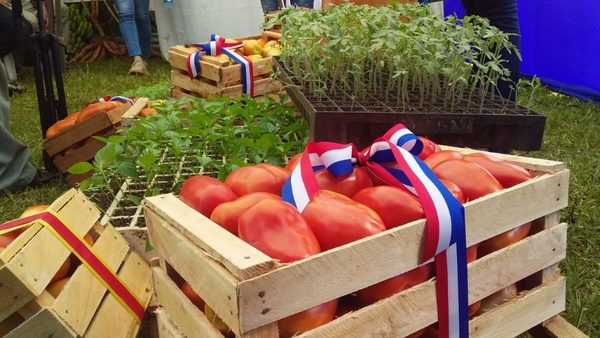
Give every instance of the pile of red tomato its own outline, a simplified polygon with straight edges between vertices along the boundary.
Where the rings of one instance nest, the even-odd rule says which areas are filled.
[[[207,176],[194,176],[185,181],[180,192],[181,200],[227,230],[271,257],[284,263],[293,262],[330,249],[424,218],[423,208],[416,197],[403,189],[386,185],[363,167],[357,167],[352,174],[336,178],[326,170],[319,171],[316,175],[320,190],[301,214],[291,205],[281,200],[280,194],[282,187],[302,154],[298,154],[283,168],[266,163],[240,168],[234,171],[223,182]],[[464,155],[454,151],[442,150],[433,142],[422,138],[426,145],[425,150],[420,156],[459,201],[463,203],[520,183],[533,177],[527,170],[494,157],[483,154]],[[353,295],[331,301],[293,315],[278,322],[281,337],[287,337],[313,329],[330,321],[337,316],[370,304],[430,279],[433,275],[433,266],[428,264],[358,291]],[[468,248],[468,262],[516,242],[528,235],[531,225],[529,223]],[[191,288],[186,282],[183,287],[186,294],[202,309],[211,311]],[[480,303],[470,306],[471,315],[478,311]],[[220,322],[220,328],[227,330]]]
[[[71,128],[77,124],[96,115],[112,110],[125,103],[117,101],[109,101],[107,102],[97,102],[89,104],[84,108],[80,111],[72,113],[63,119],[57,122],[47,129],[46,134],[46,138],[50,138],[63,132]]]

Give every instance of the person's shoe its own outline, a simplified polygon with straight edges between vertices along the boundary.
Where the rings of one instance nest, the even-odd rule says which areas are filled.
[[[30,183],[27,185],[30,187],[38,187],[48,183],[55,179],[59,177],[61,175],[57,172],[49,172],[43,171],[38,169],[34,177]]]
[[[138,74],[143,75],[147,73],[147,67],[145,62],[142,57],[138,56],[135,56],[131,67],[129,71],[129,74]]]

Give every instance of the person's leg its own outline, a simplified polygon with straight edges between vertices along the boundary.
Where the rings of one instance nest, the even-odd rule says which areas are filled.
[[[517,0],[488,0],[484,1],[478,0],[461,0],[464,6],[468,15],[477,15],[489,19],[490,23],[503,31],[512,34],[509,38],[512,43],[519,49],[521,40],[517,11]],[[515,53],[510,53],[506,50],[502,50],[501,56],[505,61],[504,66],[509,69],[511,73],[510,77],[512,81],[499,81],[498,88],[501,95],[509,100],[514,101],[516,97],[516,85],[520,77],[520,61],[518,57]]]
[[[115,0],[119,16],[119,21],[121,33],[130,57],[138,56],[142,55],[135,17],[135,13],[134,0]]]
[[[279,9],[279,4],[278,0],[261,0],[261,4],[263,11],[264,14],[267,14],[271,12],[275,11]]]
[[[8,90],[8,79],[4,65],[0,60],[0,158],[0,191],[7,189],[17,189],[29,185],[36,175],[37,171],[35,167],[29,163],[30,153],[29,148],[13,137],[9,130],[9,118],[10,108]]]
[[[134,0],[136,21],[137,28],[141,52],[141,56],[146,59],[150,58],[151,54],[151,28],[149,12],[149,0]]]
[[[291,2],[293,6],[303,7],[310,8],[314,8],[314,0],[292,0]]]

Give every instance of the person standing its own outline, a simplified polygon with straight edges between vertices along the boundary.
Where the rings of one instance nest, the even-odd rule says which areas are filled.
[[[119,20],[120,28],[129,56],[133,58],[133,62],[128,73],[133,74],[147,74],[147,64],[145,60],[149,59],[151,55],[151,29],[149,11],[149,0],[115,0],[119,16]]]
[[[491,25],[495,26],[504,32],[512,34],[509,37],[510,42],[520,49],[521,45],[521,40],[517,10],[517,0],[461,0],[466,11],[467,15],[477,15],[488,19]],[[516,86],[520,77],[520,66],[521,62],[515,53],[510,53],[506,50],[502,50],[501,55],[502,59],[506,60],[505,67],[510,70],[510,81],[500,80],[498,83],[498,89],[502,97],[514,102],[516,98]]]
[[[283,6],[282,1],[280,0],[261,0],[262,9],[264,14],[267,14],[274,11],[280,10]],[[314,8],[314,0],[291,0],[291,5],[294,6],[310,8]]]

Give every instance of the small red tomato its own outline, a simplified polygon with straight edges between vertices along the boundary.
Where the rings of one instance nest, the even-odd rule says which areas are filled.
[[[438,164],[432,168],[433,171],[438,178],[449,181],[457,185],[461,190],[466,201],[470,201],[488,194],[502,189],[502,185],[484,168],[474,163],[461,160],[449,160]]]
[[[380,216],[387,230],[425,217],[422,206],[418,199],[412,194],[397,187],[381,185],[376,187],[370,187],[362,190],[353,196],[353,200],[363,204],[372,209]]]
[[[461,204],[465,202],[465,200],[463,194],[461,190],[457,185],[452,182],[445,180],[439,179],[450,192]]]
[[[268,192],[280,196],[281,194],[281,190],[290,173],[284,169],[270,164],[263,163],[258,165],[243,167],[239,168],[231,173],[225,180],[225,184],[231,188],[239,197],[253,192]]]
[[[281,200],[279,196],[270,193],[262,192],[258,192],[245,195],[233,201],[223,203],[216,207],[210,216],[211,220],[220,225],[237,236],[238,230],[238,222],[240,215],[258,202],[265,199],[270,199]]]
[[[455,151],[449,150],[442,150],[440,151],[435,153],[428,157],[425,161],[425,162],[429,167],[433,169],[437,164],[450,160],[459,160],[463,158],[463,155]]]
[[[464,160],[478,164],[488,170],[500,183],[504,188],[508,188],[531,179],[533,176],[525,169],[521,167],[492,156],[480,153],[465,155]]]
[[[237,196],[230,188],[220,181],[214,178],[206,176],[194,176],[187,179],[183,184],[181,189],[179,198],[185,203],[205,216],[209,217],[215,208],[219,205],[223,203],[235,200]]]
[[[312,200],[305,208],[302,215],[306,220],[315,234],[323,251],[331,249],[386,230],[385,226],[377,213],[368,207],[345,196],[331,191],[323,190],[319,190],[315,195]]]
[[[425,160],[426,159],[431,155],[441,150],[439,146],[434,142],[430,140],[427,138],[419,136],[419,138],[423,143],[423,151],[418,156],[421,160]]]
[[[432,271],[431,264],[427,264],[404,273],[368,287],[364,289],[357,291],[356,294],[359,302],[362,306],[366,306],[416,285],[424,282],[432,277]]]
[[[296,261],[320,252],[320,246],[311,228],[297,210],[291,205],[280,200],[266,199],[259,202],[240,215],[238,223],[238,232],[240,238],[272,258],[277,259],[284,263]]]
[[[285,338],[294,336],[313,329],[329,322],[334,318],[338,304],[338,300],[336,299],[331,301],[303,311],[282,319],[278,321],[278,325],[280,337]]]
[[[355,167],[352,173],[338,177],[334,176],[327,170],[320,171],[315,175],[320,189],[325,190],[333,191],[351,198],[355,194],[364,188],[371,187],[372,183],[366,167]]]
[[[517,242],[528,236],[531,229],[533,223],[529,222],[518,227],[500,234],[482,242],[478,250],[479,256],[484,256],[488,254],[501,249]]]

